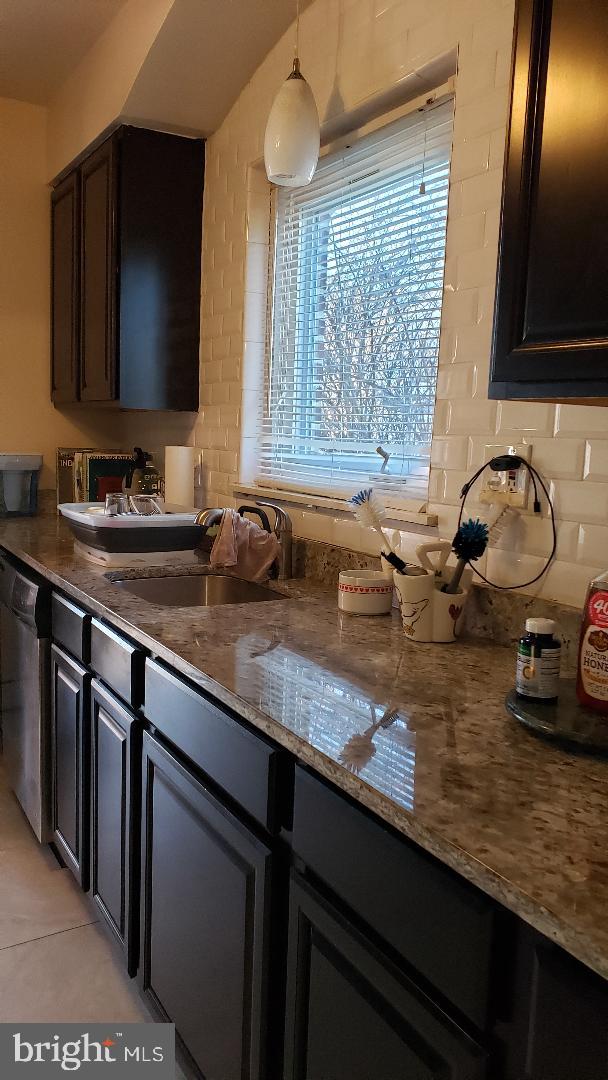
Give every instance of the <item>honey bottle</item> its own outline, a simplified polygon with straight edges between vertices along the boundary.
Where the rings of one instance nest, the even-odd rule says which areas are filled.
[[[579,648],[576,691],[580,702],[585,706],[600,712],[608,713],[608,571],[590,582],[585,602]]]

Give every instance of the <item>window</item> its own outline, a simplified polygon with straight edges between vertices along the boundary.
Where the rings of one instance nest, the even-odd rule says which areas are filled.
[[[384,501],[395,506],[411,495],[426,495],[436,382],[443,280],[453,107],[451,100],[414,113],[321,160],[311,186],[303,189],[279,189],[276,195],[274,266],[272,272],[272,304],[266,365],[264,408],[257,481],[263,485],[348,498],[361,486],[381,486]]]

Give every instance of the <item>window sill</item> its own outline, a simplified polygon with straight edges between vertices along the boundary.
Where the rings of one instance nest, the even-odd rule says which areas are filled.
[[[334,499],[320,495],[302,494],[283,489],[247,484],[241,484],[234,487],[233,496],[238,497],[242,495],[253,496],[257,499],[270,499],[283,503],[295,505],[315,510],[327,510],[352,515],[352,509],[347,501],[342,499]],[[392,522],[403,523],[432,528],[438,526],[438,515],[425,511],[426,500],[410,499],[411,508],[387,508],[387,525]]]

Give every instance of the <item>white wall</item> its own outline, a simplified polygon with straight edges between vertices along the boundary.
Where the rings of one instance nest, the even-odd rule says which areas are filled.
[[[459,61],[438,388],[432,454],[429,509],[438,512],[441,534],[453,536],[461,483],[484,460],[484,445],[526,438],[534,444],[533,461],[550,481],[559,519],[559,558],[535,591],[546,597],[580,603],[589,577],[604,566],[608,549],[608,411],[602,408],[488,401],[487,390],[514,11],[512,0],[348,0],[316,0],[302,15],[300,50],[303,70],[314,91],[322,121],[351,110],[457,44]],[[250,165],[261,160],[265,124],[273,97],[290,68],[294,38],[288,33],[268,55],[216,134],[208,141],[204,221],[204,289],[202,313],[202,408],[194,437],[204,449],[206,504],[228,503],[238,477],[242,421],[259,407],[259,382],[250,373],[262,356],[262,328],[245,319],[248,180],[251,187]],[[490,551],[487,568],[491,576],[505,584],[532,577],[540,567],[549,542],[548,521],[527,517],[521,537],[509,542],[510,551]],[[370,538],[342,519],[295,511],[297,533],[366,549]],[[267,198],[261,189],[250,193],[250,240],[255,240],[255,202]]]

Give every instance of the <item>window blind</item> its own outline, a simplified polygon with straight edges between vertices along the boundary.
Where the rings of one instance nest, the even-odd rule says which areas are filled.
[[[436,384],[453,114],[451,100],[398,120],[321,161],[311,185],[302,189],[279,189],[276,197],[271,298],[257,482],[263,485],[348,498],[360,487],[374,485],[389,505],[398,505],[410,495],[426,494]]]

